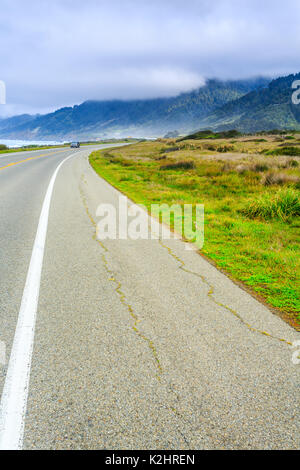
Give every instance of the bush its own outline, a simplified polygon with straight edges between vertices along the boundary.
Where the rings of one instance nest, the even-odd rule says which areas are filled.
[[[267,164],[263,162],[258,162],[254,164],[253,164],[251,168],[253,172],[263,172],[268,170],[269,168]]]
[[[8,150],[8,147],[6,145],[2,144],[0,144],[0,151],[7,150]]]
[[[262,184],[266,186],[275,185],[282,185],[290,183],[296,184],[300,181],[299,177],[296,176],[283,173],[277,173],[271,172],[267,174],[262,178]]]
[[[194,169],[196,166],[194,162],[195,161],[176,161],[178,162],[169,163],[160,167],[160,170],[164,170],[181,169]]]
[[[267,171],[269,168],[268,162],[260,161],[257,162],[245,164],[239,164],[236,168],[237,173],[241,173],[242,174],[246,172],[246,171],[261,172]]]
[[[287,158],[286,159],[279,162],[277,166],[279,168],[284,168],[286,169],[291,168],[295,168],[299,166],[299,165],[298,161],[293,159]]]
[[[217,148],[217,152],[222,153],[230,152],[234,151],[234,146],[230,146],[224,145],[225,146],[220,146]]]
[[[216,151],[217,151],[217,145],[210,143],[204,143],[200,145],[203,150]]]
[[[300,145],[300,142],[293,142],[291,143],[285,142],[283,143],[278,146],[279,148],[284,147],[282,148],[292,147]]]
[[[163,156],[155,157],[156,162],[157,161],[166,160],[167,158],[167,156],[165,155],[161,155]]]
[[[249,170],[250,169],[249,165],[245,164],[241,164],[237,166],[235,170],[237,171],[235,172],[242,174]]]
[[[168,153],[175,152],[180,150],[180,147],[176,146],[171,146],[173,147],[165,148],[161,149],[160,153]]]
[[[275,170],[280,169],[287,169],[296,168],[299,166],[299,162],[297,160],[286,157],[285,159],[284,157],[280,159],[261,159],[256,161],[239,163],[238,165],[235,165],[234,162],[226,162],[223,166],[223,171],[226,172],[231,171],[235,171],[240,174],[243,174],[249,171],[257,173],[265,172],[269,170],[269,172],[262,180],[263,185],[277,184],[296,183],[300,180],[297,176],[280,173],[275,173]]]
[[[235,138],[241,136],[241,133],[234,129],[230,130],[221,132],[214,132],[210,130],[205,130],[196,132],[196,133],[188,135],[181,139],[179,141],[196,139],[194,140],[209,139],[221,139],[226,138],[230,139]]]
[[[114,158],[116,157],[112,154],[106,151],[107,152],[103,152],[102,156],[105,158],[111,159],[109,158]]]
[[[260,198],[252,202],[246,207],[242,211],[243,214],[251,218],[260,218],[266,220],[277,218],[283,221],[287,221],[293,217],[300,216],[300,201],[299,192],[290,188],[280,190],[274,194],[269,193],[265,194]]]
[[[283,146],[285,147],[274,149],[275,150],[270,150],[263,152],[267,155],[275,155],[275,156],[279,155],[296,156],[300,156],[300,148],[293,146]]]

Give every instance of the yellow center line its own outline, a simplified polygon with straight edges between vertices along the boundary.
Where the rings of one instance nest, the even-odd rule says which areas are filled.
[[[15,162],[10,163],[2,167],[0,167],[0,171],[9,167],[32,160],[40,158],[47,156],[52,156],[62,152],[64,152],[68,149],[64,149],[53,153],[44,154],[33,157],[30,157],[26,159]]]

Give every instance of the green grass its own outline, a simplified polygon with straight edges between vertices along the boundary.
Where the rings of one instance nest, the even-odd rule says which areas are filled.
[[[232,138],[239,137],[241,134],[237,131],[233,129],[233,130],[226,131],[222,132],[218,132],[216,133],[210,130],[207,130],[199,131],[193,134],[191,134],[179,140],[187,140],[191,139],[192,140],[197,139],[195,140],[204,139],[213,139],[228,138]]]
[[[96,172],[136,202],[144,205],[150,210],[151,203],[166,204],[203,203],[205,206],[205,242],[201,252],[215,262],[218,267],[223,269],[233,278],[242,282],[262,297],[272,306],[281,310],[292,323],[300,325],[299,254],[299,229],[300,225],[299,210],[299,192],[294,185],[265,187],[261,182],[261,177],[255,170],[242,173],[235,171],[234,165],[238,165],[248,154],[237,156],[237,160],[229,171],[224,171],[224,156],[209,159],[197,148],[171,152],[165,161],[160,161],[159,157],[167,143],[156,141],[112,149],[105,155],[105,151],[98,151],[91,154],[90,161]],[[299,167],[281,170],[290,174],[299,174]],[[181,162],[185,159],[194,163],[185,167],[175,162]],[[162,169],[162,164],[170,167]]]
[[[251,218],[260,218],[266,220],[275,219],[279,219],[286,222],[295,217],[300,217],[300,192],[291,188],[286,188],[273,193],[265,193],[259,198],[253,201],[241,212]]]
[[[281,155],[296,156],[300,156],[300,148],[293,146],[286,146],[288,147],[284,147],[278,148],[264,152],[267,155]]]

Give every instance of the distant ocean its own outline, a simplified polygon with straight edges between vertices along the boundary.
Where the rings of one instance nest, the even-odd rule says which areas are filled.
[[[0,137],[0,144],[3,144],[10,148],[19,148],[24,146],[39,145],[37,146],[54,145],[60,145],[64,143],[65,142],[49,141],[33,141],[17,140],[13,140],[1,139]]]

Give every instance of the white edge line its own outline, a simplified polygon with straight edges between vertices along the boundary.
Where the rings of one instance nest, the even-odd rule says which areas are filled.
[[[69,159],[79,153],[73,153],[62,161],[57,167],[52,176],[45,196],[40,216],[23,294],[16,328],[6,377],[1,400],[0,409],[0,450],[21,450],[23,446],[23,441],[29,384],[36,318],[39,297],[40,283],[46,238],[51,200],[55,181],[58,173],[62,165]]]

